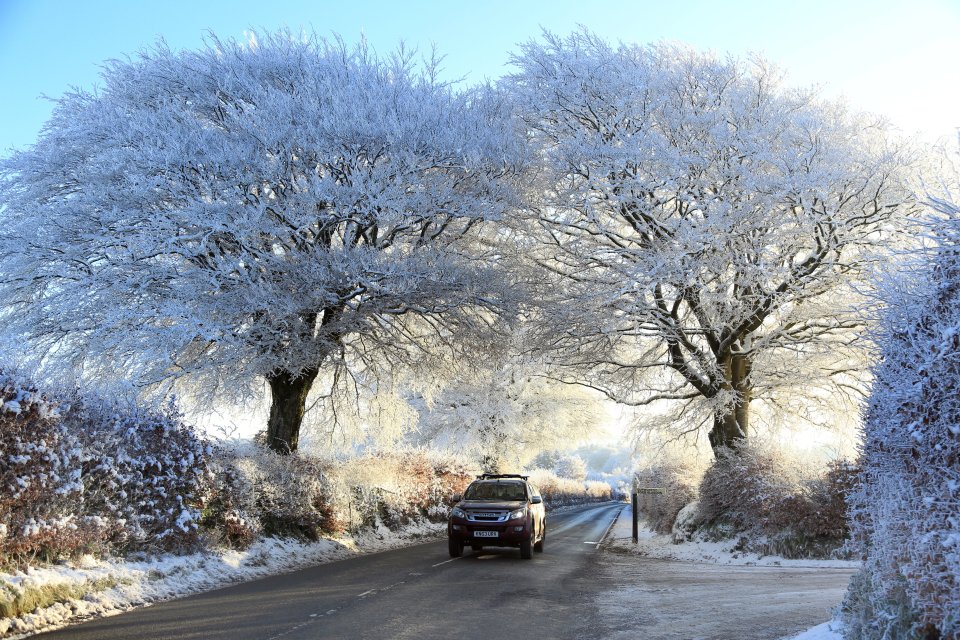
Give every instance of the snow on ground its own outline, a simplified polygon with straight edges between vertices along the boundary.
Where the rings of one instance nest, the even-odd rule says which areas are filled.
[[[313,543],[271,538],[261,539],[245,551],[217,550],[182,556],[166,555],[141,560],[97,559],[88,556],[75,563],[30,569],[26,572],[0,573],[0,593],[6,590],[16,593],[55,585],[114,584],[102,590],[94,590],[81,598],[55,604],[17,618],[0,618],[0,637],[14,639],[59,627],[86,618],[113,615],[141,606],[237,583],[357,555],[405,546],[437,538],[445,529],[445,523],[419,523],[395,532],[383,527],[356,535],[326,539]]]
[[[754,582],[771,581],[769,587],[757,586],[757,597],[764,601],[756,606],[768,608],[758,612],[751,611],[742,601],[743,593],[738,593],[737,600],[744,607],[740,614],[747,622],[753,612],[756,619],[770,618],[771,629],[782,623],[801,624],[822,609],[824,618],[829,617],[829,609],[834,598],[839,606],[848,573],[859,568],[859,562],[840,560],[796,560],[740,552],[733,549],[737,541],[710,542],[690,541],[674,544],[672,535],[655,534],[641,520],[637,545],[632,542],[632,512],[626,505],[604,541],[603,548],[616,552],[608,562],[618,563],[623,554],[668,561],[728,566],[732,569],[692,569],[694,575],[688,576],[690,564],[673,565],[667,564],[644,565],[636,576],[627,575],[631,567],[621,564],[610,572],[611,582],[601,599],[611,617],[623,617],[625,622],[622,633],[612,633],[611,638],[630,637],[639,626],[656,637],[660,624],[681,633],[675,626],[690,618],[690,611],[668,611],[671,601],[647,601],[662,591],[674,591],[681,588],[688,592],[702,582],[707,592],[712,591],[711,580],[728,581],[733,589],[735,581],[744,581],[734,591]],[[798,635],[787,635],[788,640],[842,640],[840,621],[833,620],[805,630]],[[738,574],[750,566],[763,567],[757,571],[769,572],[773,569],[789,570],[794,578],[761,574]],[[682,637],[700,637],[718,630],[708,622],[704,628],[688,629],[694,634]],[[804,626],[794,626],[793,630],[782,629],[780,634],[764,635],[768,630],[752,629],[765,638],[774,638],[787,633],[793,634]],[[704,593],[700,602],[701,614],[710,608],[711,593]],[[725,620],[726,604],[713,602],[712,606],[720,607],[714,622]],[[828,597],[813,600],[818,590]],[[818,586],[818,574],[823,576],[822,589]],[[625,585],[614,585],[618,575]],[[790,583],[792,592],[780,593]],[[747,629],[742,629],[740,637],[747,637]],[[641,619],[626,621],[641,614]],[[825,570],[823,574],[816,573],[817,569]],[[716,570],[724,574],[715,576]]]
[[[785,640],[843,640],[840,632],[841,628],[839,622],[835,621],[831,621],[817,626],[790,638]]]
[[[632,521],[631,510],[628,505],[622,512],[610,533],[604,546],[620,552],[626,552],[652,558],[733,565],[762,566],[775,566],[805,568],[859,568],[859,561],[836,560],[787,559],[777,556],[766,556],[734,550],[737,540],[726,540],[717,542],[691,541],[674,543],[672,534],[658,534],[647,528],[641,519],[639,529],[638,544],[632,542]]]

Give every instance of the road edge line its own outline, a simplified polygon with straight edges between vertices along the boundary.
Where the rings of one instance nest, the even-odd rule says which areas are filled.
[[[607,538],[614,525],[616,524],[624,509],[627,505],[622,505],[615,516],[611,521],[607,528],[602,535],[599,540],[597,544],[597,549],[601,549],[604,544],[607,540]]]

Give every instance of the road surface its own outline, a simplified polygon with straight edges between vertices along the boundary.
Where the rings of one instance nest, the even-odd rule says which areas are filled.
[[[791,570],[722,567],[727,573],[717,580],[713,566],[661,561],[598,552],[597,544],[623,505],[605,504],[549,515],[545,551],[524,562],[515,549],[491,549],[450,560],[444,540],[330,563],[284,575],[271,577],[72,626],[39,636],[46,640],[192,640],[418,639],[457,638],[463,640],[514,637],[553,639],[606,638],[777,638],[770,635],[710,635],[717,608],[731,604],[731,580],[755,585],[746,597],[766,602],[763,621],[767,632],[782,618],[786,629],[801,629],[827,620],[827,609],[838,601],[830,590],[847,579],[835,572],[804,577],[812,589],[829,592],[822,598],[795,598]],[[742,618],[743,601],[729,612]],[[756,575],[778,574],[786,577],[756,580]],[[692,628],[687,617],[704,618]],[[705,629],[693,634],[687,628]]]

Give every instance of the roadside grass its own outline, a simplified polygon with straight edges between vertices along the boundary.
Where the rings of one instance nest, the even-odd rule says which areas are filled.
[[[116,586],[121,583],[116,578],[106,577],[80,582],[60,582],[31,585],[22,588],[0,581],[0,618],[14,618],[57,603],[66,603],[72,600],[81,599],[89,594],[106,590]]]

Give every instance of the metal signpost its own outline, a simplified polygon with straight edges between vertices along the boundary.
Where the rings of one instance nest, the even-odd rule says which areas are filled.
[[[666,489],[662,487],[639,487],[636,477],[633,482],[632,503],[632,537],[634,544],[638,543],[638,494],[653,494],[658,495],[666,493]]]

